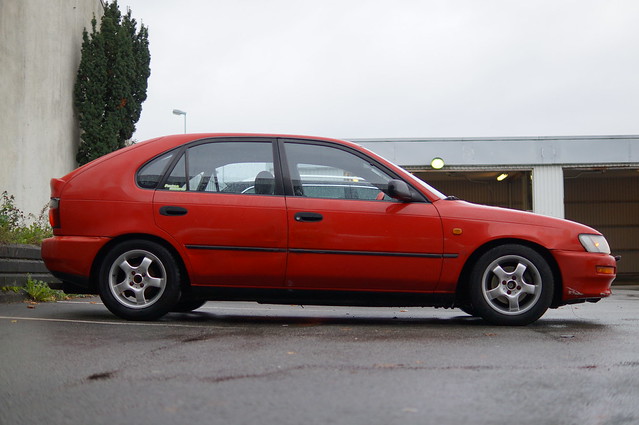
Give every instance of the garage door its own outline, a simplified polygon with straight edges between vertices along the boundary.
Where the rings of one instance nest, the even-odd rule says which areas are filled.
[[[564,178],[565,214],[566,218],[583,223],[595,228],[604,234],[608,240],[615,255],[621,255],[622,259],[618,264],[618,281],[623,282],[636,280],[639,276],[639,169],[611,169],[601,170],[585,169],[564,169]]]
[[[474,203],[523,210],[532,210],[532,188],[529,170],[514,170],[504,169],[496,171],[425,171],[413,172],[416,176],[425,181],[446,195],[452,195],[464,200]]]

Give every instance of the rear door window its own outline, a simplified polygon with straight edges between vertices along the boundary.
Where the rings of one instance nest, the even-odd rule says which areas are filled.
[[[275,175],[272,146],[271,142],[212,142],[201,144],[188,148],[177,163],[164,183],[162,189],[176,191],[186,191],[216,193],[251,194],[276,194]]]

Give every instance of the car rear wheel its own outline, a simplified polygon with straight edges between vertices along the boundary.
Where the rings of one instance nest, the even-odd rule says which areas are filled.
[[[522,245],[509,244],[496,247],[488,251],[481,256],[474,266],[470,276],[470,297],[473,308],[477,314],[490,323],[498,325],[526,325],[533,322],[543,315],[552,302],[554,283],[553,274],[545,258],[533,249]]]
[[[129,320],[154,320],[168,313],[178,302],[180,295],[180,275],[179,268],[172,254],[164,247],[154,242],[143,240],[131,240],[116,245],[106,256],[101,265],[99,275],[99,293],[104,304],[111,312],[120,317]]]

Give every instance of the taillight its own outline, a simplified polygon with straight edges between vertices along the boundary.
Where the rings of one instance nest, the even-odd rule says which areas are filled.
[[[58,198],[51,198],[49,205],[49,222],[52,228],[58,228],[61,226],[60,219],[59,207],[60,199]]]

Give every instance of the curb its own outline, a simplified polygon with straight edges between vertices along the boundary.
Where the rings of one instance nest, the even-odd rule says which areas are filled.
[[[15,303],[20,303],[26,301],[28,298],[24,292],[18,293],[11,291],[4,291],[0,290],[0,304]]]
[[[0,245],[0,286],[25,286],[29,275],[32,279],[51,283],[59,282],[49,272],[44,263],[41,256],[41,248],[35,245],[13,244],[7,245]]]

